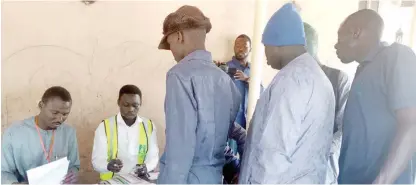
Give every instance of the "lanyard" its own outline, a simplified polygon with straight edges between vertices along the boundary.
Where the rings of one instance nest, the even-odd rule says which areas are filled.
[[[46,150],[40,131],[38,125],[38,117],[35,117],[35,124],[40,140],[40,142],[42,146],[43,151],[47,161],[50,163],[51,161],[51,159],[50,159],[52,155],[54,142],[55,132],[55,130],[53,130],[51,141],[49,147],[49,153],[46,152]]]

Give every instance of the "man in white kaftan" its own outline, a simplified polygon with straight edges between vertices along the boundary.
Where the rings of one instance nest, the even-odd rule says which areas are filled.
[[[332,140],[335,109],[335,100],[333,90],[330,82],[314,58],[305,51],[305,36],[302,21],[293,4],[288,3],[272,16],[265,29],[262,42],[265,46],[266,55],[268,63],[273,68],[280,70],[269,86],[262,94],[257,104],[248,132],[246,143],[246,148],[243,158],[239,184],[289,184],[293,183],[312,184],[325,182],[328,157]]]

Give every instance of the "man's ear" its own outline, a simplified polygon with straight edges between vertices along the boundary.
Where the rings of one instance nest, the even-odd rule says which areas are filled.
[[[357,39],[361,36],[362,32],[362,29],[360,28],[354,28],[356,29],[352,30],[353,35],[353,39]]]
[[[41,109],[44,107],[44,103],[41,99],[38,103],[38,108]]]
[[[179,31],[178,33],[177,31],[177,41],[180,43],[184,43],[184,32],[183,31]]]

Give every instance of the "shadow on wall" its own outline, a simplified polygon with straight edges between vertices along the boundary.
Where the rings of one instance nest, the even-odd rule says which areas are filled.
[[[223,61],[226,62],[228,61],[231,60],[234,55],[234,49],[235,39],[237,36],[233,37],[231,37],[229,38],[227,44],[228,42],[228,47],[227,47],[228,49],[227,54],[227,58]]]

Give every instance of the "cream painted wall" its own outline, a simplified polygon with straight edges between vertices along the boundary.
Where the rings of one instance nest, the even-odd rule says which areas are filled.
[[[3,1],[2,8],[2,125],[3,130],[14,121],[23,119],[38,112],[36,105],[45,89],[53,85],[62,85],[72,93],[74,104],[68,123],[77,129],[82,166],[82,183],[94,182],[97,176],[91,177],[90,157],[94,130],[102,119],[114,115],[117,111],[116,101],[119,88],[124,84],[131,83],[139,86],[145,95],[141,114],[154,120],[157,125],[160,149],[164,149],[164,118],[163,105],[165,90],[165,73],[175,64],[169,51],[158,51],[157,47],[162,31],[162,23],[166,15],[184,4],[196,5],[212,20],[213,28],[207,39],[207,48],[212,52],[214,59],[225,61],[230,59],[233,53],[233,41],[237,35],[244,33],[250,36],[253,34],[254,16],[254,0],[230,0],[148,1],[100,1],[89,6],[75,1],[41,1],[35,2],[25,1]],[[346,16],[358,9],[358,2],[354,0],[299,0],[303,18],[317,28],[320,35],[320,54],[322,61],[328,65],[349,70],[347,66],[341,64],[336,57],[333,48],[336,38],[336,32],[339,25]],[[263,80],[266,86],[277,72],[266,66],[264,61]],[[280,0],[269,0],[268,18],[286,1]]]

